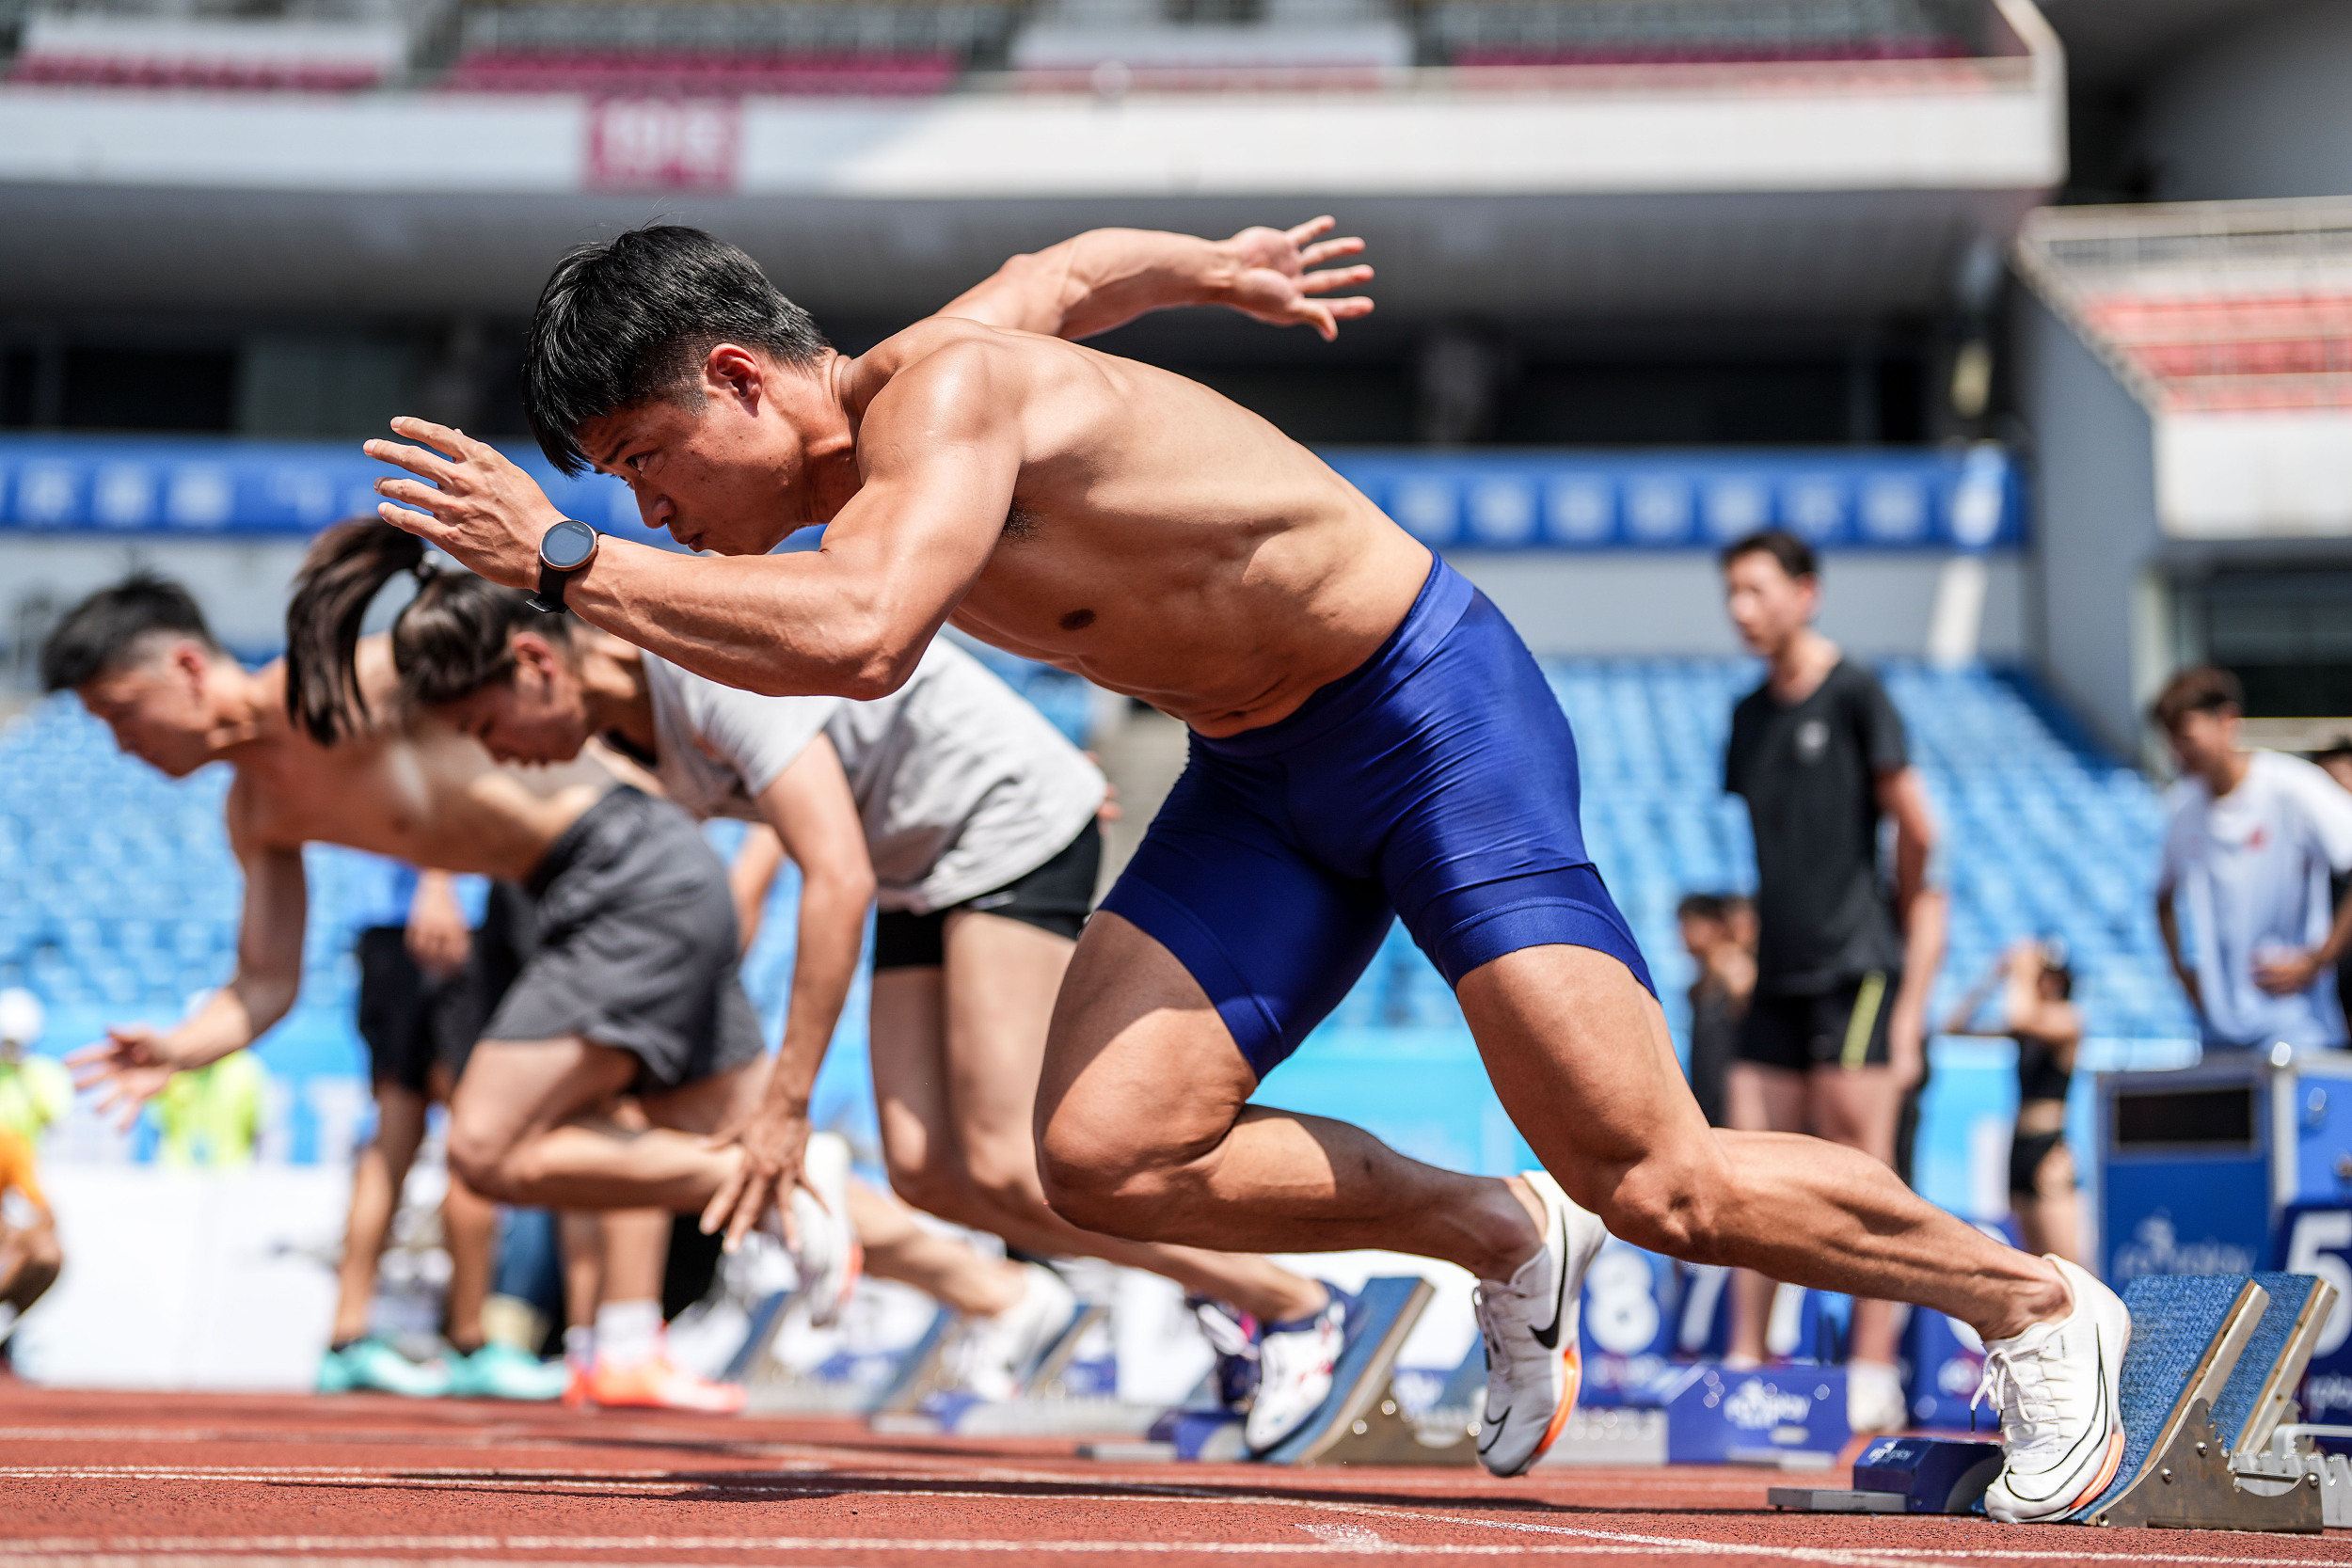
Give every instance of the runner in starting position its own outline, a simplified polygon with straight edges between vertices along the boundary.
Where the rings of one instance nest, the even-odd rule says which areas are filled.
[[[1191,725],[1191,764],[1079,943],[1055,1013],[1036,1118],[1046,1196],[1073,1224],[1108,1233],[1235,1252],[1385,1247],[1454,1261],[1475,1275],[1490,1370],[1482,1454],[1496,1473],[1522,1472],[1555,1438],[1576,1394],[1576,1292],[1605,1231],[1668,1255],[1944,1310],[1979,1331],[2009,1455],[1987,1506],[2004,1520],[2056,1518],[2106,1483],[2122,1455],[2116,1383],[2130,1327],[2120,1300],[2079,1268],[2012,1250],[1920,1200],[1869,1156],[1802,1135],[1710,1132],[1687,1089],[1640,954],[1581,842],[1575,747],[1565,717],[1526,648],[1491,603],[1317,458],[1262,420],[1185,378],[1068,342],[1157,307],[1226,301],[1271,320],[1336,324],[1299,264],[1256,265],[1249,243],[1117,232],[1081,236],[1008,269],[1057,284],[1045,296],[983,288],[855,358],[838,354],[742,253],[691,229],[653,227],[573,251],[543,291],[526,347],[526,405],[544,449],[567,470],[592,464],[631,484],[648,525],[741,559],[702,560],[593,536],[492,448],[448,428],[405,418],[367,451],[415,476],[381,481],[382,513],[499,583],[562,594],[584,619],[704,676],[759,692],[880,697],[907,682],[943,623],[1143,699]],[[1345,992],[1395,912],[1453,985],[1502,1101],[1552,1176],[1475,1179],[1409,1161],[1354,1127],[1248,1103],[1261,1081]],[[821,550],[763,554],[798,527],[827,524]]]

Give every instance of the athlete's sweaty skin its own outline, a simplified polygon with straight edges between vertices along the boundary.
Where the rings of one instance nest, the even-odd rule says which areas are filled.
[[[598,467],[630,483],[646,521],[693,546],[751,559],[694,560],[610,542],[566,591],[583,619],[711,678],[761,692],[875,696],[897,689],[944,623],[1144,700],[1214,737],[1269,725],[1371,656],[1405,618],[1428,574],[1430,554],[1308,451],[1206,388],[1032,331],[1050,320],[1070,336],[1113,325],[1114,313],[1076,322],[1006,274],[854,360],[829,354],[800,370],[724,341],[707,351],[689,397],[619,409],[574,432]],[[1503,1106],[1567,1193],[1623,1238],[1678,1258],[1756,1268],[1784,1281],[1931,1306],[1994,1339],[2066,1314],[2069,1295],[2056,1271],[1927,1206],[1868,1156],[1801,1137],[1712,1132],[1689,1096],[1659,1005],[1620,960],[1587,947],[1549,943],[1512,951],[1465,974],[1456,992]],[[1041,1168],[1054,1208],[1086,1229],[1239,1252],[1388,1247],[1456,1262],[1485,1280],[1504,1281],[1543,1244],[1525,1185],[1435,1170],[1342,1123],[1251,1104],[1258,1081],[1200,984],[1161,942],[1112,912],[1089,921],[1058,999],[1038,1112]],[[526,474],[460,432],[404,419],[393,429],[437,451],[375,440],[366,450],[419,477],[381,482],[382,514],[500,583],[534,585],[539,540],[560,515]],[[1215,301],[1232,251],[1177,235],[1101,239],[1094,256],[1061,246],[1030,261],[1134,309]],[[773,557],[758,553],[807,524],[829,523],[822,549]],[[1104,269],[1133,281],[1122,293],[1101,287]]]

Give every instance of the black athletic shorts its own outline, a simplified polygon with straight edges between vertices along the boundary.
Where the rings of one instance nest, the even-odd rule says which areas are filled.
[[[2039,1172],[2049,1155],[2066,1141],[2062,1129],[2041,1132],[2013,1132],[2009,1160],[2009,1191],[2014,1196],[2039,1196]]]
[[[1100,822],[1090,818],[1074,839],[1040,866],[996,889],[951,907],[1005,916],[1075,941],[1090,912],[1101,862]],[[943,966],[945,924],[950,909],[922,914],[887,911],[877,913],[873,966],[876,971]]]
[[[1756,1065],[1799,1071],[1820,1067],[1862,1068],[1885,1066],[1889,1060],[1888,1020],[1899,976],[1874,971],[1859,980],[1820,995],[1772,996],[1759,993],[1753,997],[1741,1025],[1738,1059]]]
[[[552,845],[523,891],[530,897],[529,929],[517,943],[520,969],[482,1034],[486,1040],[527,1041],[575,1037],[636,1054],[642,1064],[634,1092],[650,1093],[679,1087],[755,1061],[765,1052],[759,1021],[739,979],[739,927],[724,868],[692,819],[675,804],[621,785],[590,808]]]
[[[371,1082],[395,1084],[420,1095],[429,1093],[431,1068],[437,1063],[446,1066],[453,1083],[462,1072],[474,1042],[512,973],[499,974],[486,948],[496,948],[499,937],[496,907],[482,930],[475,933],[469,960],[457,973],[437,981],[424,973],[407,950],[404,927],[374,927],[360,931],[355,948],[360,970],[357,1026],[369,1051]]]

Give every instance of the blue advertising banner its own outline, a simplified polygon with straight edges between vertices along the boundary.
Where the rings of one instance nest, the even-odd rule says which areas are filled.
[[[2024,489],[2007,451],[1990,443],[1963,450],[1677,451],[1622,452],[1495,450],[1461,452],[1335,448],[1322,455],[1408,531],[1435,547],[1509,550],[1708,549],[1762,527],[1784,527],[1827,548],[1979,550],[2016,546],[2024,540]],[[207,534],[307,534],[328,523],[373,509],[373,481],[389,471],[348,442],[272,442],[232,438],[12,435],[0,436],[0,531]],[[606,531],[645,537],[628,489],[609,476],[561,477],[527,441],[501,445],[567,514]]]
[[[375,480],[399,471],[364,456],[358,442],[270,442],[230,438],[48,436],[0,436],[0,532],[306,536],[331,522],[373,513]],[[500,449],[532,475],[562,510],[602,530],[647,536],[628,486],[606,475],[562,476],[527,442],[509,442]]]
[[[2281,1214],[2273,1245],[2271,1266],[2285,1272],[2316,1275],[2333,1287],[2337,1293],[2333,1309],[2317,1340],[2300,1396],[2303,1421],[2330,1426],[2352,1424],[2352,1208],[2341,1203],[2290,1204]],[[2328,1446],[2341,1449],[2343,1443],[2331,1440]]]

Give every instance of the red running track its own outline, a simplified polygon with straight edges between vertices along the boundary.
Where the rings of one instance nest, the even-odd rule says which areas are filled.
[[[1193,1568],[1242,1560],[1276,1567],[1385,1554],[1441,1565],[1518,1557],[1544,1563],[1732,1562],[1869,1568],[2051,1563],[2235,1565],[2352,1563],[2352,1539],[1999,1526],[1977,1519],[1782,1516],[1764,1508],[1766,1474],[1730,1469],[1554,1470],[1515,1482],[1453,1470],[1297,1470],[1087,1462],[1063,1443],[878,1438],[844,1420],[607,1415],[372,1397],[315,1398],[70,1392],[0,1385],[0,1567],[196,1568],[287,1562],[376,1568],[507,1562],[627,1568],[642,1564],[931,1568],[965,1563]]]

